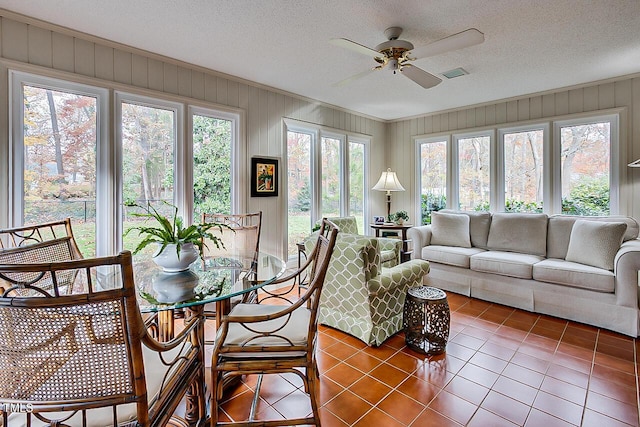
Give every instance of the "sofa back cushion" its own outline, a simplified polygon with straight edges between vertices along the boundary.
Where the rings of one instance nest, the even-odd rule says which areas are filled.
[[[554,215],[549,218],[547,240],[547,257],[552,258],[565,259],[566,257],[573,225],[578,220],[584,220],[606,222],[623,222],[627,225],[623,240],[625,241],[637,238],[639,233],[639,226],[635,219],[624,216],[614,216],[588,217],[564,215]]]
[[[470,234],[469,228],[470,220],[469,216],[462,214],[450,213],[432,212],[431,217],[431,227],[432,235],[430,245],[463,247],[467,248],[471,247]]]
[[[627,226],[625,222],[603,222],[584,220],[577,220],[573,225],[566,257],[566,260],[604,269],[609,270],[614,270],[614,259],[621,245]]]
[[[523,253],[542,256],[546,256],[547,244],[547,228],[548,216],[544,214],[520,213],[495,213],[492,217],[487,245],[489,250],[497,250]]]
[[[447,213],[463,214],[469,216],[469,231],[471,243],[471,246],[486,249],[487,247],[487,243],[491,221],[491,214],[488,212],[460,211],[445,209],[438,212]]]

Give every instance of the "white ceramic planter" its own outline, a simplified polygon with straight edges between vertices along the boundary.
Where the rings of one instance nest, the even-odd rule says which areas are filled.
[[[198,275],[192,271],[188,270],[180,272],[165,272],[160,274],[153,279],[153,288],[156,293],[155,298],[158,302],[171,304],[185,301],[190,299],[195,296],[194,290],[198,283]]]
[[[152,258],[156,264],[163,268],[163,271],[168,272],[177,272],[187,270],[192,263],[198,259],[199,255],[198,248],[193,244],[190,243],[181,245],[180,256],[176,252],[176,244],[168,244],[161,253],[158,253]]]

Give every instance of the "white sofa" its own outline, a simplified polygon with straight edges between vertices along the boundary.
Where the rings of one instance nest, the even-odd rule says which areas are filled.
[[[584,323],[637,337],[639,333],[639,311],[638,272],[640,268],[640,242],[638,238],[639,225],[633,218],[618,216],[603,217],[549,216],[542,214],[463,212],[445,210],[433,213],[432,224],[410,228],[406,236],[413,242],[412,257],[428,260],[431,266],[430,274],[425,277],[425,284],[449,291],[538,313],[546,314]]]

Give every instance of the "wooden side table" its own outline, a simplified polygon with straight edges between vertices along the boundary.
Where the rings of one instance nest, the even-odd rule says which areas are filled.
[[[381,231],[394,231],[400,234],[402,242],[402,247],[400,257],[401,262],[405,262],[410,260],[412,252],[409,248],[410,241],[407,237],[407,230],[413,226],[412,224],[404,224],[400,225],[396,224],[372,224],[371,227],[375,232],[375,237],[380,237]]]

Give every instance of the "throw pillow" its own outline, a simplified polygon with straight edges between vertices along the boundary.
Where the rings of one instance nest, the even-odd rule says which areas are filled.
[[[471,247],[469,227],[469,216],[462,214],[454,214],[448,213],[432,212],[431,221],[431,228],[432,234],[431,241],[431,245],[466,247]]]
[[[608,270],[614,270],[614,258],[622,243],[622,240],[627,227],[626,223],[620,222],[603,222],[584,220],[577,220],[574,224],[571,233],[566,258],[566,260],[596,267]]]

